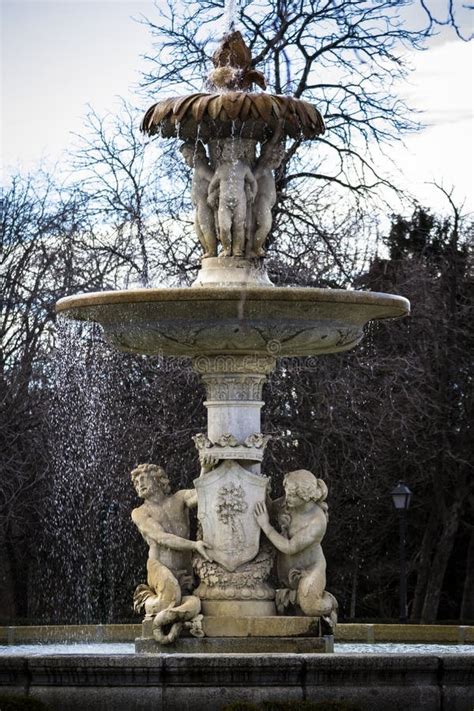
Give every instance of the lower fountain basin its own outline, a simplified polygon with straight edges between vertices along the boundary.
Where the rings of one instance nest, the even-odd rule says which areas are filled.
[[[349,350],[363,338],[363,328],[370,320],[402,317],[409,313],[410,305],[407,299],[395,295],[370,292],[274,286],[245,288],[215,286],[195,288],[168,288],[109,291],[75,295],[58,300],[55,311],[69,319],[98,322],[103,328],[106,339],[121,351],[150,355],[194,356],[226,354],[245,355],[298,356],[316,355]]]
[[[97,648],[77,649],[76,654],[48,653],[47,647],[41,655],[12,655],[1,658],[0,694],[25,695],[40,699],[53,711],[103,711],[108,708],[117,711],[155,711],[159,708],[174,711],[190,708],[194,711],[222,711],[245,703],[250,708],[262,708],[262,701],[284,704],[291,700],[295,710],[309,703],[369,710],[398,711],[402,708],[419,711],[466,711],[472,709],[472,654],[460,654],[425,650],[413,653],[409,646],[394,653],[367,653],[366,647],[355,650],[336,649],[336,654],[173,654],[133,654],[131,645],[118,646],[102,655]]]

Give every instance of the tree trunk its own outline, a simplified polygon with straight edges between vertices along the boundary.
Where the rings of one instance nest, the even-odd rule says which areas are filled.
[[[27,583],[28,573],[26,559],[23,555],[22,545],[16,538],[14,542],[10,535],[10,530],[7,530],[5,541],[5,550],[8,557],[11,579],[15,619],[25,619],[27,614]]]
[[[466,569],[466,575],[464,583],[463,595],[460,615],[461,623],[465,624],[474,622],[474,530],[471,533],[468,551]]]
[[[421,617],[426,590],[430,574],[433,550],[435,546],[436,538],[436,531],[439,521],[436,509],[432,507],[430,513],[425,529],[420,554],[419,562],[417,566],[417,576],[414,597],[410,619],[415,622],[419,621]]]
[[[355,619],[356,612],[357,592],[359,572],[359,551],[356,551],[354,563],[354,570],[353,574],[350,604],[349,619]]]
[[[464,491],[458,491],[458,495],[455,501],[448,511],[444,525],[441,534],[438,539],[436,553],[431,566],[430,574],[426,590],[421,619],[421,624],[433,624],[436,620],[442,587],[447,565],[453,548],[455,539],[459,526],[461,512],[463,503]]]
[[[0,547],[0,619],[2,625],[11,624],[16,617],[15,594],[11,570],[10,559],[7,553],[5,545],[2,543]]]

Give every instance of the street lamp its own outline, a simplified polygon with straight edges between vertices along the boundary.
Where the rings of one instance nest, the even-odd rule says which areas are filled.
[[[407,608],[406,562],[405,548],[406,538],[406,513],[410,504],[412,493],[406,484],[402,482],[398,482],[397,486],[392,489],[391,494],[392,500],[399,517],[399,551],[400,573],[400,623],[407,623],[408,619]]]

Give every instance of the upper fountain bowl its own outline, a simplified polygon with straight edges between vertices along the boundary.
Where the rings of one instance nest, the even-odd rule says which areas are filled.
[[[149,135],[159,133],[163,138],[178,137],[185,141],[199,139],[206,142],[212,139],[230,138],[234,137],[264,141],[278,130],[281,134],[296,138],[314,138],[324,133],[325,128],[323,119],[317,108],[310,103],[288,96],[273,95],[266,93],[250,93],[243,91],[228,91],[224,93],[198,93],[185,96],[165,99],[151,106],[146,113],[141,125],[141,130]]]
[[[410,308],[408,300],[400,296],[371,292],[310,288],[261,286],[239,287],[214,285],[195,288],[167,288],[112,291],[75,295],[61,299],[56,306],[57,312],[67,318],[98,322],[103,328],[106,339],[120,350],[137,354],[182,356],[245,355],[300,356],[325,354],[349,350],[361,341],[365,324],[374,319],[396,318],[408,315]]]

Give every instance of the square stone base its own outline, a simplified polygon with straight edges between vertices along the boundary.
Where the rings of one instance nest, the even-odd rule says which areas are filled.
[[[320,618],[300,617],[222,617],[204,616],[202,622],[205,636],[201,638],[182,635],[173,645],[161,645],[153,637],[152,619],[144,621],[142,627],[142,637],[135,639],[135,651],[142,653],[220,653],[224,654],[241,653],[322,653],[333,652],[333,635],[321,636]]]
[[[333,652],[333,636],[306,638],[296,637],[290,638],[267,637],[269,638],[259,637],[244,638],[240,637],[212,638],[206,637],[202,638],[184,637],[180,638],[172,645],[162,645],[151,638],[138,638],[135,642],[135,652],[140,653],[167,654],[257,654],[265,653],[306,654]]]

